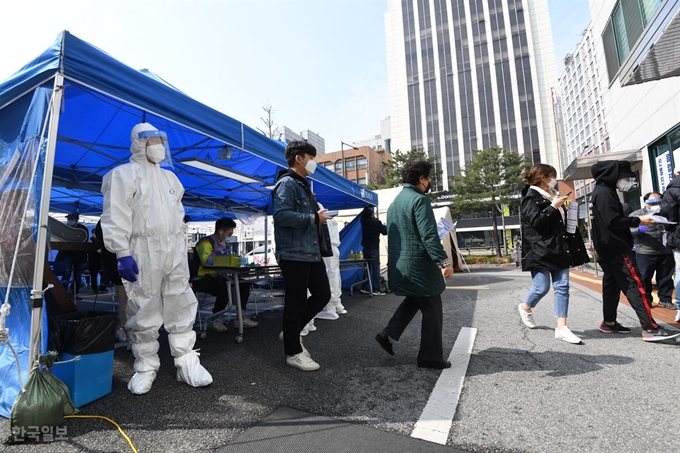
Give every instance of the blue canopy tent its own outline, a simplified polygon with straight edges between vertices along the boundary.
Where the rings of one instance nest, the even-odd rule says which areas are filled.
[[[30,310],[25,293],[16,299],[11,296],[12,287],[30,289],[32,315],[29,352],[22,357],[35,357],[41,348],[40,323],[42,312],[42,288],[47,218],[49,212],[77,212],[98,216],[102,211],[101,182],[106,172],[129,160],[130,131],[135,124],[146,121],[167,133],[175,172],[185,188],[183,202],[192,221],[211,220],[226,215],[270,212],[270,192],[279,171],[286,168],[283,143],[271,139],[238,121],[194,100],[149,71],[139,71],[126,66],[99,49],[64,31],[50,48],[0,85],[0,197],[0,231],[4,232],[3,251],[28,251],[33,265],[29,271],[11,273],[0,268],[0,287],[7,288],[14,310]],[[358,208],[378,202],[376,194],[324,168],[319,168],[311,179],[313,190],[325,208],[335,210]],[[0,345],[0,375],[3,371],[4,345]],[[3,257],[3,263],[11,263],[15,254]],[[7,411],[0,401],[0,415]],[[24,323],[12,328],[27,328]]]

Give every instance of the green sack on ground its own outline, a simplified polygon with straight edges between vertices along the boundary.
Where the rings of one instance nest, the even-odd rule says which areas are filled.
[[[54,428],[63,424],[65,415],[72,415],[78,412],[70,399],[69,388],[49,371],[58,355],[55,351],[51,351],[39,358],[40,367],[33,368],[23,391],[19,393],[12,408],[10,419],[10,434],[5,443],[12,444],[21,443],[30,440],[38,440],[41,434],[54,433]]]

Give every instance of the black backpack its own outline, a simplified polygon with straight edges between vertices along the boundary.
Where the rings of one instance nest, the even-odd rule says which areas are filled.
[[[200,243],[205,241],[209,241],[214,250],[215,244],[215,240],[210,235],[200,239],[195,245],[192,250],[192,258],[189,263],[190,281],[192,281],[198,276],[198,272],[201,265],[199,255],[197,251],[197,247]]]

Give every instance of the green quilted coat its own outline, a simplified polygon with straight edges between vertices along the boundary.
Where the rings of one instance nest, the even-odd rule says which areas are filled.
[[[445,289],[445,280],[437,263],[448,258],[438,236],[437,227],[431,204],[427,196],[414,185],[404,184],[403,188],[388,209],[387,218],[388,242],[388,283],[391,291],[400,296],[431,296],[440,295]]]

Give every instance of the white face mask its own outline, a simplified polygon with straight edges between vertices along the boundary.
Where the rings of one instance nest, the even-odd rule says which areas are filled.
[[[618,180],[616,184],[616,188],[623,192],[627,192],[635,186],[635,178],[622,178]]]
[[[549,187],[551,190],[555,190],[556,187],[558,183],[556,179],[555,178],[551,178],[548,183]]]
[[[155,144],[146,147],[146,155],[152,162],[157,163],[161,162],[165,157],[166,152],[164,144]]]
[[[648,210],[651,212],[659,212],[661,207],[662,206],[656,205],[652,205]]]
[[[76,225],[76,221],[74,220],[67,220],[67,225],[71,226],[75,226]]]
[[[314,173],[316,169],[317,165],[317,164],[313,159],[309,159],[311,160],[308,160],[304,167],[308,174],[310,175]]]

